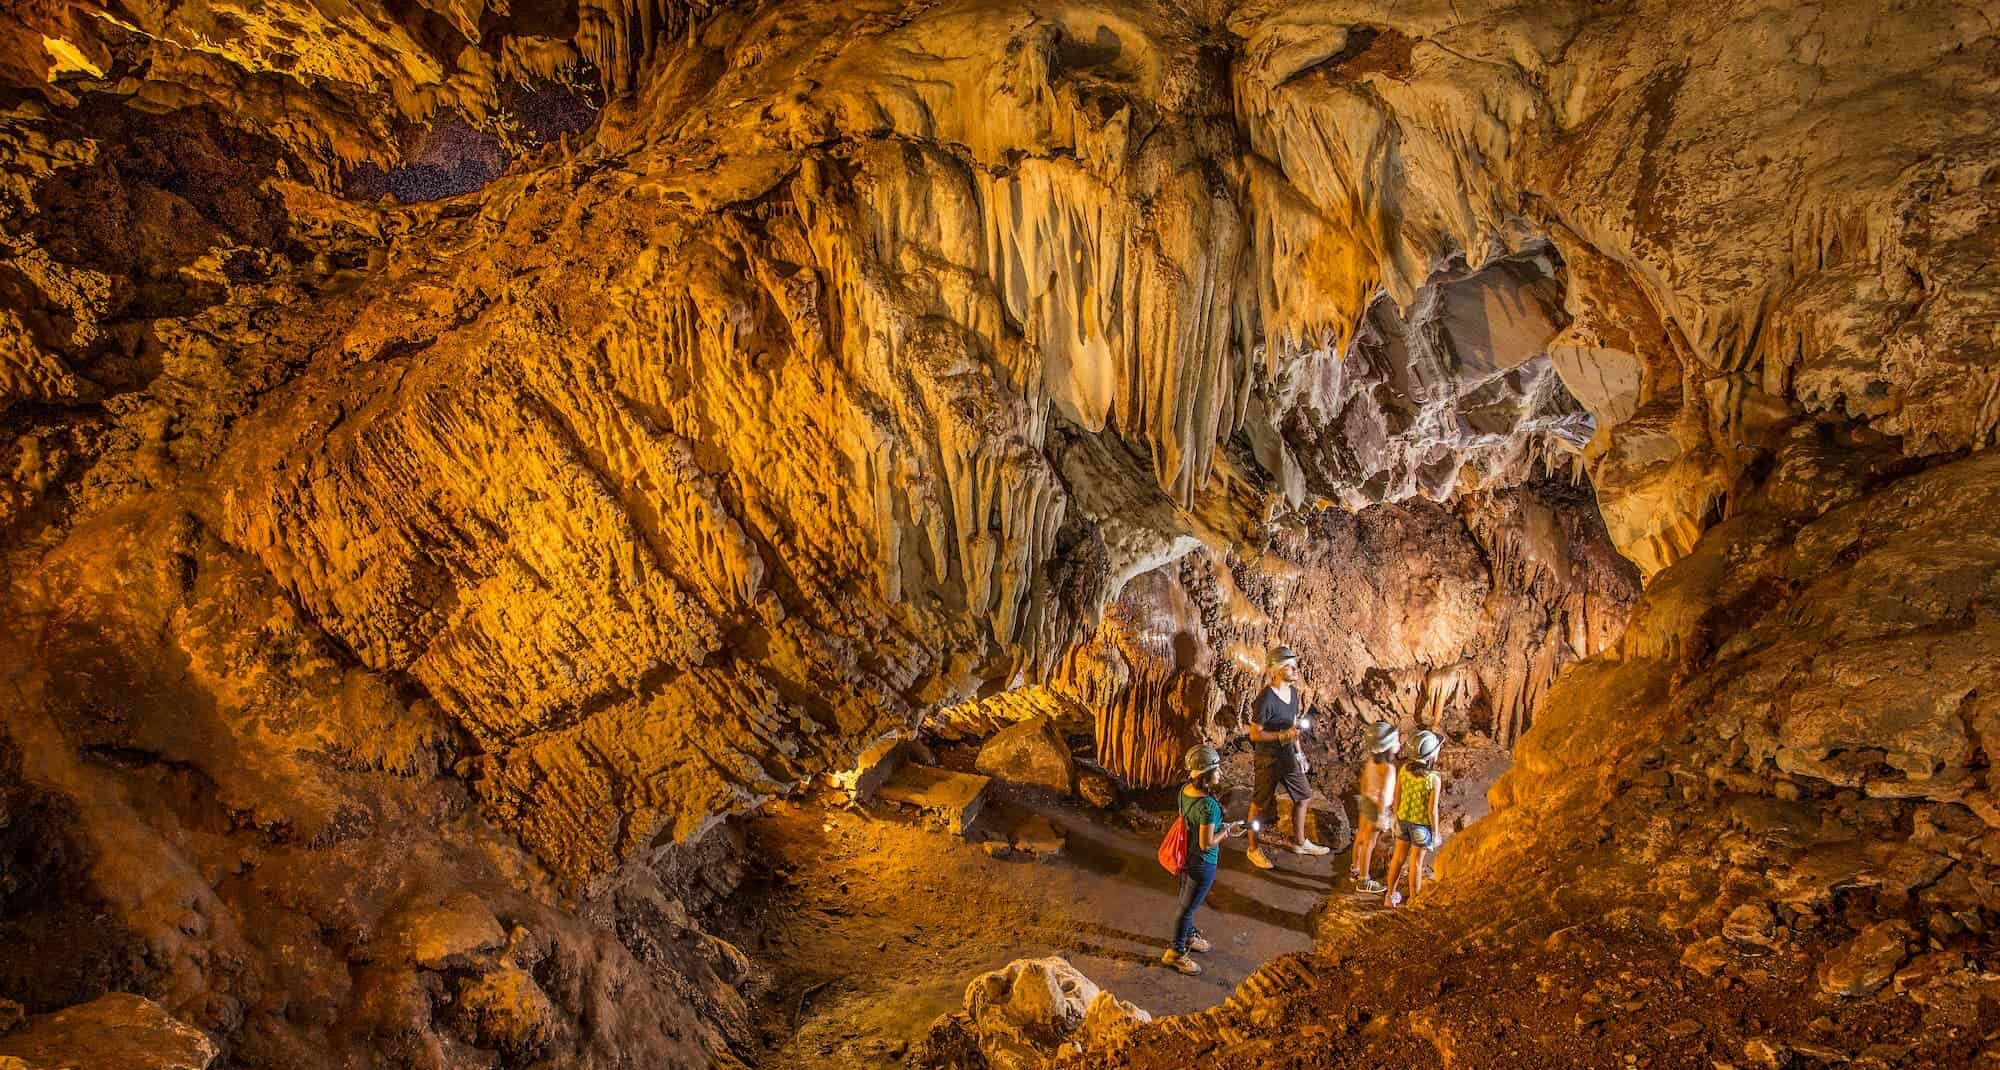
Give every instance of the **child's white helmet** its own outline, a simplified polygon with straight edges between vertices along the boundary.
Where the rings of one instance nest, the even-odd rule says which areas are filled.
[[[1416,757],[1419,761],[1428,762],[1435,760],[1441,746],[1441,740],[1437,735],[1427,730],[1418,732],[1414,740]]]
[[[1371,727],[1371,750],[1376,752],[1398,749],[1400,742],[1400,733],[1394,722],[1385,719],[1374,723]]]

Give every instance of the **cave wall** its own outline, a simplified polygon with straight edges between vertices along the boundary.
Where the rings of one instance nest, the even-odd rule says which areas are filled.
[[[1456,741],[1474,732],[1503,747],[1514,743],[1564,666],[1600,652],[1620,636],[1639,586],[1637,572],[1611,545],[1587,490],[1558,475],[1499,490],[1464,494],[1447,507],[1421,498],[1346,510],[1315,510],[1273,533],[1264,546],[1220,554],[1201,549],[1130,580],[1108,607],[1096,631],[1067,654],[1047,681],[936,711],[924,719],[923,731],[943,739],[978,738],[1014,721],[1044,715],[1094,737],[1096,762],[1131,786],[1156,787],[1179,781],[1185,749],[1198,742],[1239,739],[1262,684],[1268,649],[1283,642],[1299,652],[1308,709],[1317,724],[1309,749],[1327,775],[1338,776],[1363,753],[1366,726],[1387,719],[1409,733],[1428,727]]]
[[[1520,338],[1453,349],[1419,341],[1484,291],[1491,274],[1447,265],[1416,307],[1349,330],[1374,297],[1357,277],[1314,328],[1271,322],[1252,286],[1285,254],[1250,238],[1275,203],[1245,188],[1226,55],[1167,12],[1040,21],[975,6],[910,22],[880,13],[729,9],[658,64],[648,92],[609,106],[590,145],[552,148],[471,198],[401,209],[339,200],[289,176],[299,146],[278,141],[244,174],[168,175],[169,206],[223,189],[283,223],[283,237],[152,224],[139,233],[208,247],[166,250],[153,273],[178,281],[206,270],[208,288],[183,307],[135,310],[122,338],[38,342],[34,360],[72,370],[120,348],[173,367],[115,403],[141,441],[87,445],[16,493],[50,516],[49,538],[98,505],[93,479],[181,488],[203,529],[250,557],[359,665],[415,685],[472,744],[462,770],[484,807],[577,891],[647,850],[849,759],[856,745],[978,687],[1044,677],[1112,591],[1197,539],[1228,546],[1314,493],[1361,501],[1516,479],[1576,429],[1578,412],[1522,365],[1558,326],[1551,259],[1524,251]],[[67,175],[37,178],[17,229],[58,243]],[[22,434],[24,458],[104,417],[87,407]],[[18,124],[47,140],[94,147],[85,118],[58,112]],[[998,66],[946,44],[991,29],[1018,43]],[[50,325],[98,305],[49,285],[33,292]],[[1285,434],[1289,413],[1311,418],[1323,463],[1302,464]]]
[[[8,727],[28,788],[74,841],[97,897],[132,885],[129,839],[189,874],[166,901],[107,899],[147,953],[126,977],[225,1035],[332,1029],[273,994],[306,984],[276,971],[241,1020],[200,1008],[213,978],[217,924],[178,920],[198,902],[235,921],[285,902],[295,924],[344,931],[294,892],[211,880],[198,863],[296,828],[317,851],[374,851],[385,891],[320,955],[348,963],[428,871],[384,829],[481,856],[451,869],[499,916],[573,917],[730,812],[796,784],[945,701],[1049,678],[1113,597],[1193,546],[1258,547],[1300,509],[1501,492],[1535,472],[1569,466],[1590,478],[1610,539],[1654,584],[1744,560],[1733,523],[1775,496],[1791,522],[1946,459],[1977,469],[1999,423],[1986,252],[1995,245],[1994,32],[1979,6],[1719,3],[1085,5],[519,5],[355,5],[350,19],[300,1],[194,10],[25,4],[0,14],[7,83],[0,168],[0,537],[7,553]],[[352,164],[397,164],[410,124],[453,107],[500,128],[499,86],[549,77],[604,95],[590,136],[511,145],[511,169],[477,194],[411,206],[342,197]],[[1682,680],[1658,659],[1617,655],[1584,663],[1652,666],[1539,710],[1506,817],[1537,837],[1537,785],[1587,761],[1592,746],[1549,716],[1666,739],[1654,710]],[[572,936],[604,955],[535,980],[559,1021],[604,1025],[566,978],[620,976],[634,950],[588,922]],[[1773,745],[1771,761],[1859,792],[1839,738]],[[1970,695],[1992,647],[1973,645],[1965,660],[1911,663],[1920,693]],[[415,1035],[443,1011],[443,973],[417,962],[394,973]],[[1920,543],[1974,501],[1886,484]],[[1826,490],[1786,499],[1799,436],[1827,438]],[[1701,621],[1727,602],[1700,584],[1648,612]],[[1987,593],[1925,608],[1933,625],[1977,624]],[[1853,696],[1829,695],[1866,737],[1891,716]],[[424,794],[454,800],[462,827],[413,818]],[[366,784],[294,769],[348,764],[362,735]],[[667,958],[648,984],[696,1003]],[[1984,784],[1978,750],[1935,768]],[[573,1049],[610,1052],[629,1041],[568,1032]],[[273,971],[285,954],[264,948],[230,957]]]
[[[1802,426],[1785,438],[1773,472],[1754,497],[1649,586],[1616,644],[1559,679],[1542,708],[1542,725],[1521,740],[1515,767],[1493,790],[1496,817],[1473,828],[1458,849],[1441,855],[1442,871],[1482,878],[1523,862],[1523,850],[1617,855],[1623,866],[1584,876],[1556,868],[1551,882],[1642,905],[1695,944],[1791,948],[1834,934],[1891,924],[1940,950],[1985,938],[2000,910],[1999,817],[1986,759],[1995,738],[1993,606],[1999,595],[1992,450],[1917,471],[1896,452]],[[1613,829],[1640,830],[1613,849]]]

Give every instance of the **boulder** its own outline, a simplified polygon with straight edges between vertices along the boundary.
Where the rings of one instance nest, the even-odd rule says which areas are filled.
[[[1096,769],[1080,769],[1076,778],[1077,796],[1088,805],[1101,809],[1111,809],[1116,807],[1119,801],[1119,793],[1116,781],[1108,774]]]
[[[1051,718],[1045,715],[1024,721],[1003,730],[991,738],[979,751],[975,764],[979,772],[1007,781],[1042,787],[1061,794],[1072,792],[1075,776],[1074,762],[1067,745]]]
[[[1072,1040],[1085,1043],[1114,1036],[1151,1017],[1147,1012],[1102,990],[1061,957],[1019,960],[975,978],[966,989],[963,1012],[933,1026],[933,1036],[963,1031],[974,1039],[990,1070],[1037,1070],[1061,1045]]]
[[[1029,816],[1017,825],[1010,834],[1010,842],[1014,848],[1042,857],[1058,854],[1065,848],[1066,839],[1047,817],[1037,814]]]
[[[418,894],[387,918],[372,944],[376,957],[384,961],[406,961],[427,969],[439,970],[468,965],[481,957],[500,949],[507,937],[490,908],[478,897],[466,892],[451,892],[438,896]]]
[[[1761,1070],[1784,1070],[1791,1062],[1791,1052],[1783,1042],[1767,1037],[1758,1037],[1746,1041],[1744,1047],[1744,1056],[1750,1065]]]
[[[1853,939],[1827,956],[1820,969],[1821,990],[1830,996],[1854,997],[1871,994],[1886,985],[1908,958],[1910,941],[1915,937],[1915,930],[1903,920],[1890,920],[1870,925]]]
[[[1140,1024],[1151,1020],[1151,1015],[1132,1002],[1118,998],[1107,990],[1100,990],[1086,1009],[1083,1024],[1071,1040],[1086,1047],[1111,1044]]]
[[[1724,941],[1719,937],[1712,937],[1689,945],[1682,951],[1681,960],[1682,964],[1704,977],[1714,977],[1728,964]]]
[[[902,764],[878,791],[882,799],[919,809],[935,816],[957,834],[964,835],[983,808],[990,777],[967,774],[911,762]]]
[[[1740,944],[1770,948],[1775,947],[1775,918],[1768,904],[1759,902],[1742,904],[1734,909],[1724,921],[1722,931],[1724,936],[1731,941]]]
[[[34,1017],[23,1027],[0,1037],[0,1066],[15,1058],[31,1070],[74,1068],[93,1070],[206,1070],[218,1052],[204,1033],[174,1018],[155,1002],[130,993],[114,993],[51,1014]]]
[[[527,972],[509,965],[482,975],[460,980],[456,1009],[464,1035],[480,1047],[498,1049],[521,1057],[542,1051],[560,1028],[560,1017],[547,996]]]
[[[1347,849],[1353,843],[1353,832],[1343,806],[1316,810],[1308,801],[1306,815],[1306,837],[1337,852]],[[1292,813],[1296,803],[1280,794],[1277,801],[1278,812],[1268,828],[1288,840],[1292,829]]]
[[[871,799],[895,771],[908,752],[905,741],[893,734],[878,740],[862,751],[852,770],[834,775],[831,779],[836,787],[849,793],[855,801]]]

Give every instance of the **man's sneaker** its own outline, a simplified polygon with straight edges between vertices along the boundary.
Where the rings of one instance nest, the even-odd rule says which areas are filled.
[[[1201,966],[1185,953],[1179,952],[1169,948],[1162,957],[1162,963],[1185,975],[1196,975],[1201,973]]]
[[[1363,893],[1372,894],[1379,894],[1386,891],[1386,886],[1370,877],[1362,882],[1358,885],[1358,890]]]
[[[1313,856],[1325,855],[1330,853],[1330,848],[1308,840],[1301,840],[1292,847],[1293,852],[1300,855]]]
[[[1188,943],[1188,951],[1196,953],[1206,953],[1212,951],[1212,944],[1198,933],[1190,935]]]
[[[1264,853],[1261,847],[1253,847],[1246,852],[1246,856],[1251,863],[1259,869],[1274,869],[1274,864]]]

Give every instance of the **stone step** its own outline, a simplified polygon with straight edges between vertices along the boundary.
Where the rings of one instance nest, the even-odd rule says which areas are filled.
[[[977,817],[986,800],[986,792],[991,780],[985,776],[957,772],[911,762],[900,764],[879,790],[879,798],[915,807],[940,815],[954,831],[962,836]]]
[[[883,785],[894,773],[906,756],[906,741],[897,736],[891,735],[875,742],[858,757],[856,767],[849,772],[834,774],[831,778],[835,786],[850,793],[854,801],[865,801],[874,797]]]

